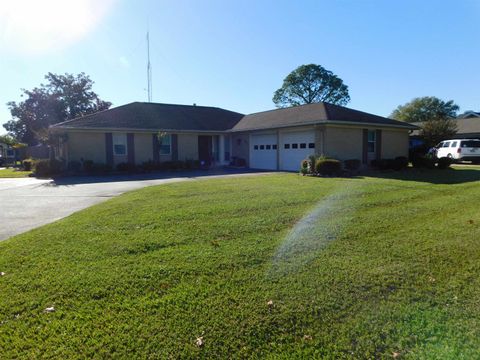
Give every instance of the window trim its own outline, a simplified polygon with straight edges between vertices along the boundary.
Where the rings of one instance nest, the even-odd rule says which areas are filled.
[[[377,138],[376,130],[368,130],[367,137],[367,153],[372,154],[376,153],[376,146]],[[373,151],[369,151],[370,147],[369,144],[373,144]],[[369,135],[372,134],[373,134],[373,139],[371,140]]]
[[[128,156],[127,133],[113,133],[112,136],[112,145],[113,155],[116,156]],[[125,152],[122,154],[117,153],[115,146],[120,145],[124,146]],[[120,139],[123,141],[118,141]]]
[[[162,156],[167,156],[172,154],[172,134],[166,134],[165,137],[166,139],[168,136],[169,142],[168,146],[166,143],[165,145],[160,142],[160,140],[157,141],[159,142],[158,147],[159,155]],[[170,147],[167,149],[169,149],[168,153],[162,153],[162,146],[166,146]]]

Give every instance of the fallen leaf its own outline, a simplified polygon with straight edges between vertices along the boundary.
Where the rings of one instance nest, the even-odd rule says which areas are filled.
[[[304,340],[312,340],[312,336],[310,335],[304,335],[303,339],[304,337]]]
[[[195,343],[197,347],[201,347],[205,344],[204,343],[203,337],[198,337],[195,342]]]
[[[52,306],[53,307],[49,307],[45,308],[45,309],[44,311],[48,313],[55,312],[55,308]]]
[[[393,352],[392,357],[395,359],[399,357],[400,357],[401,354],[398,352]]]

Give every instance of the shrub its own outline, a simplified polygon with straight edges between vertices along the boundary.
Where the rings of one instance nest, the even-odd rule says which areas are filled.
[[[330,176],[335,175],[336,175],[340,174],[342,169],[341,166],[341,161],[334,159],[320,158],[316,161],[315,166],[315,170],[317,174]]]
[[[185,169],[199,169],[200,167],[200,161],[198,160],[193,160],[187,159],[184,164]]]
[[[159,169],[159,163],[152,160],[148,160],[148,161],[143,162],[140,166],[141,169],[146,172],[150,172]]]
[[[424,168],[433,169],[435,166],[435,159],[431,157],[418,155],[413,158],[412,163],[413,167],[416,168]]]
[[[301,174],[305,175],[311,173],[311,165],[310,160],[305,159],[301,161],[300,172]]]
[[[91,173],[97,174],[101,174],[111,172],[112,170],[112,166],[107,164],[99,163],[94,163],[91,169]]]
[[[82,166],[81,162],[73,160],[68,163],[68,170],[76,173],[81,171],[82,167]]]
[[[361,161],[357,159],[347,159],[349,160],[345,160],[344,163],[345,169],[352,171],[356,171],[360,169],[361,163]]]
[[[83,170],[88,173],[92,173],[94,168],[94,162],[91,160],[84,160],[83,163]]]
[[[393,162],[393,169],[399,171],[399,170],[403,170],[407,168],[409,162],[407,157],[401,156],[400,157],[396,157]]]
[[[36,176],[39,177],[48,177],[54,175],[56,175],[62,173],[64,169],[63,164],[61,161],[55,160],[41,159],[43,160],[38,160],[34,162],[34,171]]]
[[[381,170],[385,170],[389,169],[391,164],[388,160],[389,159],[375,159],[370,162],[370,165],[374,168]]]
[[[442,157],[438,159],[437,168],[440,169],[448,169],[453,162],[454,161],[450,158],[446,157]]]
[[[371,166],[380,170],[394,170],[398,171],[407,168],[408,164],[408,159],[405,157],[397,157],[394,159],[376,159],[371,161]]]
[[[22,166],[25,172],[26,171],[31,171],[33,167],[33,163],[34,163],[33,159],[26,159],[22,161]]]
[[[131,163],[123,162],[118,164],[117,163],[116,170],[122,172],[134,172],[136,169],[135,165]]]

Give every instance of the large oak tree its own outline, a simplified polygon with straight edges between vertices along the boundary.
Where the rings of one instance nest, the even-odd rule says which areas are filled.
[[[451,100],[445,101],[433,96],[418,97],[403,105],[398,106],[392,113],[390,117],[401,121],[417,123],[421,128],[419,135],[424,141],[427,146],[433,146],[441,141],[452,137],[457,131],[457,126],[455,118],[460,107]]]
[[[427,96],[425,97],[418,97],[403,105],[398,106],[392,113],[390,117],[397,120],[408,122],[423,122],[434,119],[438,119],[455,118],[460,107],[452,101],[454,100],[445,101],[433,96]]]
[[[348,91],[348,86],[343,83],[343,80],[328,70],[319,65],[313,64],[309,64],[300,66],[289,74],[283,81],[283,86],[274,92],[273,101],[277,107],[281,107],[296,106],[306,104],[324,102],[340,105],[345,105],[351,100]]]
[[[14,101],[7,103],[12,119],[3,125],[9,134],[21,142],[33,145],[47,140],[48,129],[50,125],[103,110],[108,109],[112,103],[102,100],[92,89],[94,83],[84,72],[77,75],[68,74],[60,75],[49,73],[44,77],[48,82],[30,90],[22,89],[24,100],[18,103]]]

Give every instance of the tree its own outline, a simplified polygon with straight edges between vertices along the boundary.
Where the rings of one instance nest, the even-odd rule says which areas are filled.
[[[392,113],[390,117],[397,120],[408,122],[423,122],[436,119],[442,119],[455,118],[460,107],[451,100],[446,102],[436,97],[431,96],[429,97],[421,97],[415,98],[411,101],[403,105],[398,106]]]
[[[103,101],[92,89],[94,82],[84,72],[77,75],[68,74],[60,75],[49,73],[44,78],[49,82],[31,90],[22,89],[25,100],[18,103],[12,101],[7,103],[12,119],[3,125],[10,135],[22,142],[32,145],[47,141],[48,135],[48,127],[54,124],[107,109],[111,106],[110,102]]]
[[[283,86],[274,92],[273,101],[277,107],[281,107],[296,106],[304,104],[317,103],[323,101],[339,105],[346,105],[350,100],[348,88],[339,77],[319,65],[313,64],[300,66],[289,74],[283,81]]]
[[[15,139],[8,135],[0,135],[0,143],[5,144],[11,146],[12,146],[18,143],[17,142]]]
[[[423,122],[421,126],[420,136],[428,147],[434,146],[443,140],[451,138],[457,133],[457,126],[456,121],[450,118],[441,118],[439,119],[431,119]]]

